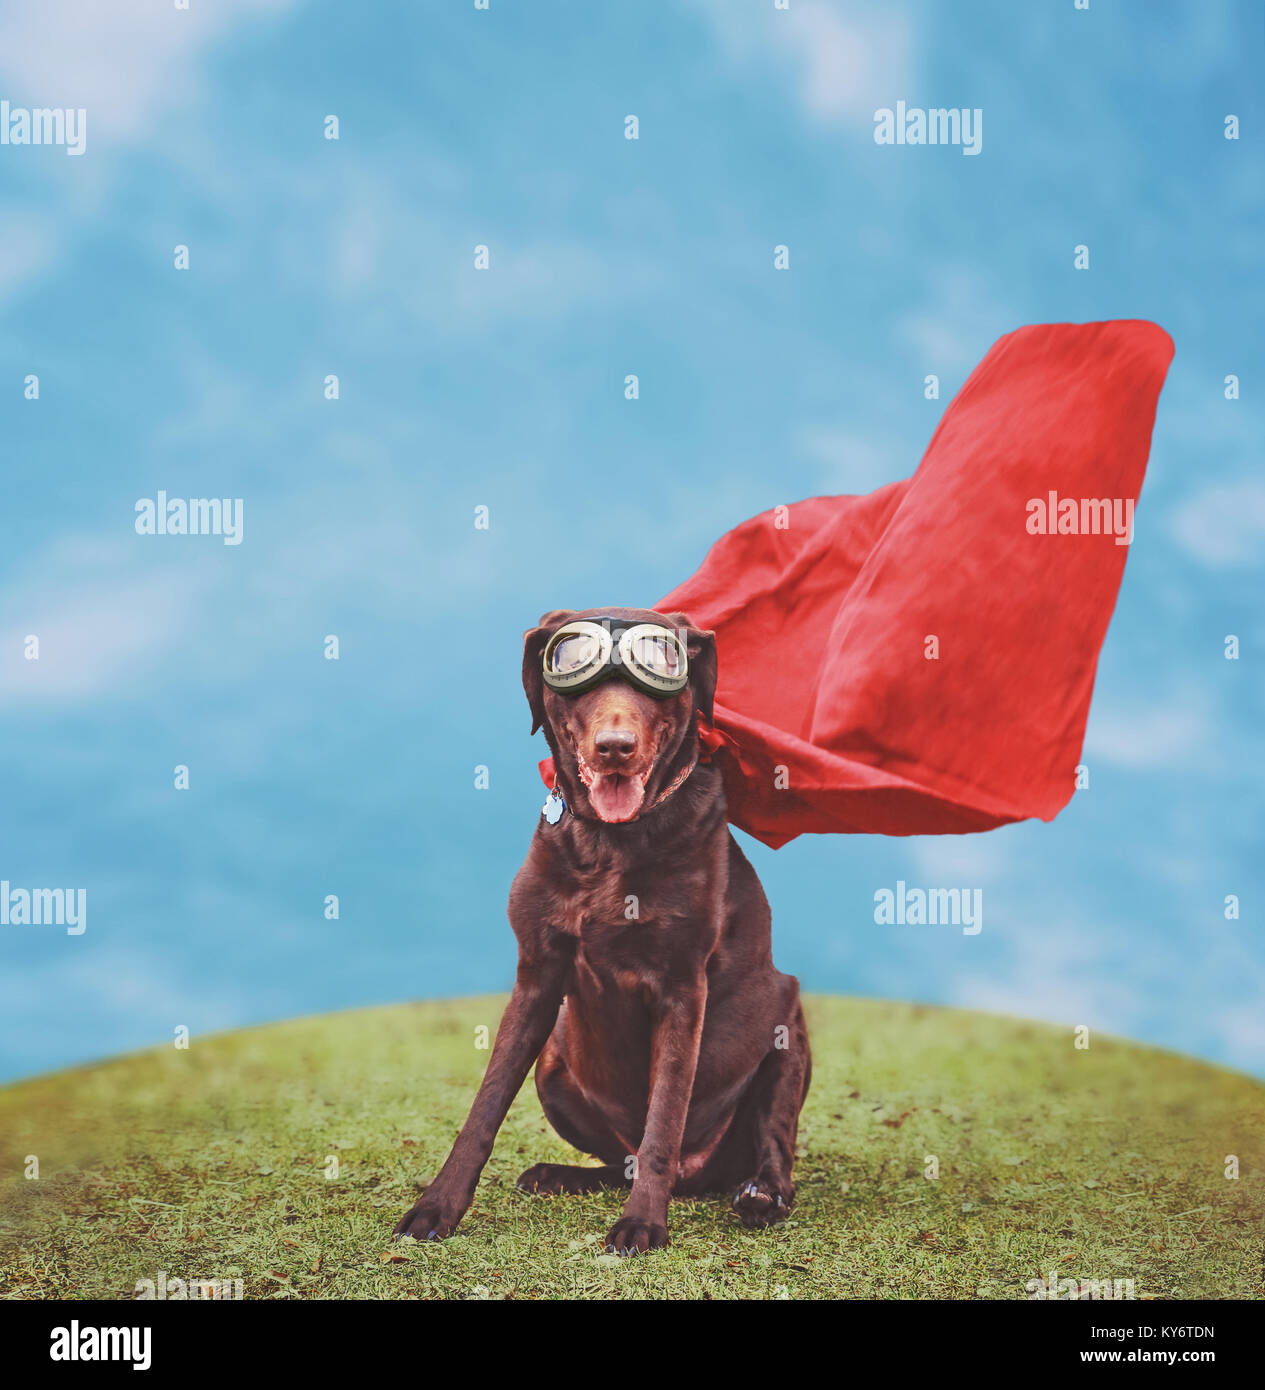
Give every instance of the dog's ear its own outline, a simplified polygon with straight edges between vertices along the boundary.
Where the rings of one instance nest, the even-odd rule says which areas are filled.
[[[543,692],[542,660],[545,646],[553,632],[574,616],[574,610],[552,610],[542,615],[537,627],[524,632],[522,679],[533,720],[531,732],[533,736],[543,725],[545,720]]]
[[[677,612],[664,616],[668,625],[685,634],[689,667],[689,676],[695,707],[706,720],[712,721],[715,689],[717,680],[717,657],[714,631],[698,629],[686,614]]]

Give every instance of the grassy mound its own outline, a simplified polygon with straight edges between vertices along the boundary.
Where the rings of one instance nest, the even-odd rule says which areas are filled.
[[[1265,1214],[1265,1086],[1199,1062],[1101,1037],[1077,1052],[1071,1030],[952,1010],[827,997],[808,1000],[815,1082],[802,1120],[794,1219],[771,1231],[747,1232],[715,1198],[673,1202],[670,1249],[627,1262],[602,1254],[602,1239],[620,1211],[620,1193],[549,1199],[516,1192],[517,1174],[537,1160],[578,1161],[546,1125],[529,1082],[513,1108],[462,1228],[447,1243],[389,1245],[391,1227],[439,1165],[464,1117],[489,1053],[475,1048],[476,1028],[495,1027],[504,999],[486,998],[377,1009],[302,1020],[192,1042],[188,1051],[158,1050],[0,1090],[0,1298],[131,1297],[139,1279],[242,1279],[246,1298],[557,1297],[1024,1298],[1026,1282],[1054,1268],[1062,1278],[1132,1278],[1137,1297],[1262,1297],[1260,1234]],[[1238,1155],[1241,1177],[1226,1179],[1226,1155]],[[39,1157],[38,1180],[23,1177],[28,1154]],[[939,1177],[924,1177],[929,1155],[937,1156]]]

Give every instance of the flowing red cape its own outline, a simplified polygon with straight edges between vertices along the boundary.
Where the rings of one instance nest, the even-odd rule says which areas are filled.
[[[722,767],[730,821],[776,849],[801,833],[935,834],[980,831],[1034,816],[1050,821],[1072,796],[1100,647],[1113,611],[1128,549],[1113,527],[1136,503],[1147,461],[1158,398],[1174,349],[1166,332],[1145,320],[1026,326],[998,340],[947,408],[914,475],[866,495],[817,497],[755,516],[719,538],[693,576],[653,606],[716,632],[719,673],[712,726],[701,728],[701,742]],[[552,759],[541,772],[552,787]]]

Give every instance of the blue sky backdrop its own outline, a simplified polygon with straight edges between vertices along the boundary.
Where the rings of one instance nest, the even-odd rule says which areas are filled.
[[[15,105],[86,108],[87,149],[0,147],[0,879],[88,889],[88,930],[0,927],[0,1076],[15,1076],[167,1040],[291,1015],[508,987],[516,958],[504,903],[544,799],[519,678],[521,633],[548,607],[651,603],[690,573],[724,529],[770,506],[825,492],[863,492],[913,470],[948,400],[996,337],[1026,322],[1154,318],[1176,339],[1120,601],[1104,650],[1085,749],[1092,782],[1057,819],[965,838],[804,837],[776,854],[742,837],[773,902],[775,958],[810,989],[950,1003],[1105,1029],[1265,1073],[1262,942],[1262,344],[1262,12],[1255,0],[851,4],[762,0],[380,3],[48,0],[0,5],[0,94]],[[136,535],[133,506],[157,493],[245,498],[245,542]],[[876,146],[873,112],[896,104],[983,108],[983,151]],[[874,925],[873,894],[896,883],[983,889],[984,931]],[[923,399],[925,374],[941,377],[942,399]]]

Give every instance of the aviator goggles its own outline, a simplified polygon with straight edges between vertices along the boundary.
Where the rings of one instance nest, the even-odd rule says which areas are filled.
[[[614,618],[570,621],[552,633],[543,653],[543,679],[556,692],[573,696],[588,690],[616,673],[635,686],[656,698],[665,698],[681,691],[688,682],[688,661],[685,643],[674,630],[655,623],[636,623],[621,627]]]

